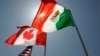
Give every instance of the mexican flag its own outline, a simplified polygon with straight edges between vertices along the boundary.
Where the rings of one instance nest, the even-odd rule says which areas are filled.
[[[21,45],[30,46],[37,45],[41,45],[45,46],[46,44],[46,33],[38,30],[35,28],[27,26],[23,26],[21,27],[17,27],[21,29],[16,33],[10,36],[5,42],[10,45]]]
[[[53,0],[45,0],[47,1],[42,0],[41,4],[38,11],[36,16],[33,21],[32,26],[44,32],[48,32],[46,33],[51,32],[53,32],[59,30],[68,26],[74,26],[74,24],[72,16],[70,10],[69,10],[62,6],[58,4]]]

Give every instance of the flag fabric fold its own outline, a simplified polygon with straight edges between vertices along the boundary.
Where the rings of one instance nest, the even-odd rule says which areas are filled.
[[[38,29],[31,27],[25,26],[21,26],[23,27],[16,27],[21,29],[16,33],[10,36],[5,42],[10,45],[23,45],[27,46],[40,45],[44,45],[45,47],[46,41],[46,35],[48,35],[44,32],[38,30]]]
[[[74,26],[73,18],[72,17],[70,13],[69,9],[67,9],[64,7],[58,4],[53,0],[50,2],[50,0],[47,1],[47,0],[46,1],[42,0],[40,7],[38,11],[34,20],[33,21],[32,26],[44,32],[48,32],[47,33],[56,31],[68,26]]]

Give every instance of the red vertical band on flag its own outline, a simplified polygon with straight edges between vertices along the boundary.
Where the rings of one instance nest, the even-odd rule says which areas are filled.
[[[12,35],[4,42],[10,45],[14,45],[13,44],[15,41],[17,37],[16,38],[17,34],[16,33]]]
[[[47,19],[51,13],[52,13],[56,3],[54,0],[47,0],[45,1],[43,0],[38,11],[36,16],[34,20],[33,21],[32,26],[40,30],[42,30],[42,28],[44,23]]]
[[[44,45],[45,46],[46,45],[46,41],[47,33],[40,31],[38,31],[36,41],[36,45]]]

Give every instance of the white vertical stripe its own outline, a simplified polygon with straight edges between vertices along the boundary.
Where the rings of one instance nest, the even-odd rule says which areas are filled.
[[[46,32],[50,32],[57,31],[56,24],[56,22],[60,21],[59,20],[59,15],[60,17],[61,13],[63,13],[64,9],[64,7],[57,4],[56,5],[53,12],[51,14],[47,19],[44,24],[42,30],[42,31]],[[56,21],[53,21],[49,18],[53,18],[51,17],[54,16],[56,11],[58,11],[59,9],[60,14],[56,17]]]
[[[36,43],[36,37],[38,30],[34,28],[28,28],[24,30],[19,36],[16,40],[14,44],[15,45],[26,45],[24,46],[35,45]],[[34,34],[33,38],[29,40],[25,39],[23,35],[25,32],[26,31],[30,31],[28,30],[33,30],[32,34],[33,33]]]

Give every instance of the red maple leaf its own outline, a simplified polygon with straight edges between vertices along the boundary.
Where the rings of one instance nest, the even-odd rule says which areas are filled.
[[[34,34],[33,33],[32,34],[33,30],[28,30],[30,31],[24,31],[26,32],[22,35],[25,37],[22,37],[28,40],[31,40],[29,39],[33,38]]]

